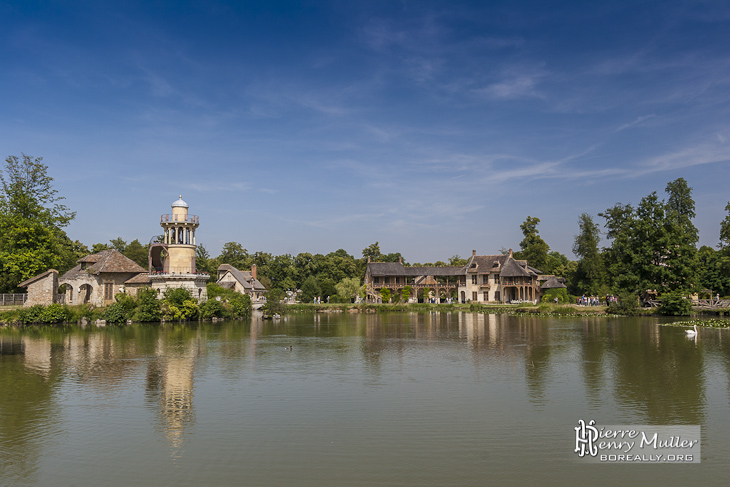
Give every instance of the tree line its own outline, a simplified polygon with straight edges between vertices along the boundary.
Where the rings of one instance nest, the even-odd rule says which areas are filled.
[[[529,265],[543,272],[565,278],[570,293],[599,295],[627,292],[637,295],[645,291],[695,293],[710,292],[724,296],[730,295],[730,201],[725,209],[728,214],[720,224],[720,242],[717,249],[706,246],[697,249],[698,231],[692,222],[696,215],[692,191],[683,177],[666,184],[666,199],[662,199],[654,192],[644,197],[636,206],[618,203],[597,215],[603,219],[603,229],[586,213],[579,216],[577,233],[572,250],[579,259],[573,260],[551,249],[538,232],[539,218],[530,216],[519,226],[524,236],[514,257],[528,261]],[[23,155],[19,158],[12,155],[6,159],[4,169],[0,170],[0,292],[18,292],[19,283],[50,268],[64,272],[74,266],[79,258],[112,247],[146,269],[149,245],[135,239],[128,242],[121,237],[89,247],[68,237],[64,229],[76,215],[62,203],[63,199],[52,186],[52,179],[41,159]],[[468,260],[456,254],[445,261],[409,264],[400,252],[382,253],[378,241],[362,250],[362,257],[356,257],[341,249],[325,254],[304,253],[275,255],[261,251],[251,253],[238,242],[227,242],[217,257],[212,257],[204,245],[198,245],[196,252],[197,271],[214,274],[220,264],[228,264],[245,271],[256,265],[258,278],[267,289],[302,290],[307,297],[346,295],[362,282],[368,262],[402,262],[405,266],[464,266]]]

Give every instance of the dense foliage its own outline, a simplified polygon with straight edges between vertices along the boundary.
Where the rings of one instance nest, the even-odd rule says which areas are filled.
[[[63,200],[52,186],[53,178],[48,175],[47,166],[42,163],[42,158],[33,158],[23,153],[22,158],[10,155],[5,161],[4,169],[0,170],[0,292],[19,292],[18,283],[52,268],[63,271],[73,266],[78,257],[74,252],[74,246],[63,230],[76,215],[65,206],[59,202]]]

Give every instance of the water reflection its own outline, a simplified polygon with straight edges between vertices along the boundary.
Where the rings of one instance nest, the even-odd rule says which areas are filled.
[[[52,344],[50,339],[42,336],[24,335],[12,332],[0,334],[0,476],[11,484],[22,484],[32,482],[44,450],[49,443],[53,443],[61,432],[62,426],[53,397],[55,387],[59,379],[59,375],[52,365]]]
[[[325,464],[334,459],[306,449],[313,438],[347,445],[360,456],[397,457],[400,451],[422,451],[423,446],[435,441],[434,451],[461,451],[461,459],[478,456],[473,479],[480,479],[486,463],[492,472],[504,470],[508,480],[523,468],[516,452],[522,448],[520,428],[569,423],[590,415],[605,424],[700,424],[713,441],[707,449],[730,447],[728,403],[730,399],[730,338],[726,330],[702,330],[697,340],[688,340],[680,328],[659,326],[659,320],[592,317],[561,319],[449,312],[435,313],[353,314],[300,314],[269,322],[255,315],[250,323],[235,322],[183,325],[138,325],[102,329],[60,328],[0,329],[0,470],[11,485],[42,485],[48,458],[68,459],[62,446],[67,440],[90,445],[87,454],[94,458],[94,448],[109,448],[123,458],[130,443],[153,456],[156,452],[148,433],[165,445],[165,455],[174,459],[197,455],[214,464],[231,449],[247,449],[249,475],[264,474],[267,458],[304,453]],[[515,463],[505,471],[508,455],[476,455],[486,438],[505,452],[515,452]],[[121,438],[124,428],[137,428],[129,443],[110,444],[106,437]],[[356,458],[339,449],[337,458],[355,470]],[[444,461],[420,456],[421,469]],[[403,457],[389,467],[393,472],[402,467]],[[176,483],[194,483],[187,474]]]
[[[205,336],[203,330],[195,326],[179,325],[166,325],[161,327],[155,343],[154,355],[148,362],[146,378],[146,403],[159,414],[160,421],[154,426],[167,440],[174,449],[179,449],[183,444],[186,428],[194,426],[195,418],[193,405],[194,387],[194,375],[197,357],[205,350]]]

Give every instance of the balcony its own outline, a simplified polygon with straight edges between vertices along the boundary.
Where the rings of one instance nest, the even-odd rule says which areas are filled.
[[[199,216],[193,215],[188,215],[186,216],[180,215],[163,214],[161,217],[161,223],[166,223],[170,222],[177,223],[190,223],[199,224]]]

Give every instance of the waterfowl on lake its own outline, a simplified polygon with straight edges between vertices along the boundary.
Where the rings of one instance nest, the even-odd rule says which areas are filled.
[[[687,335],[687,337],[694,337],[696,336],[698,332],[697,327],[696,325],[693,325],[693,329],[687,330],[685,330]]]

